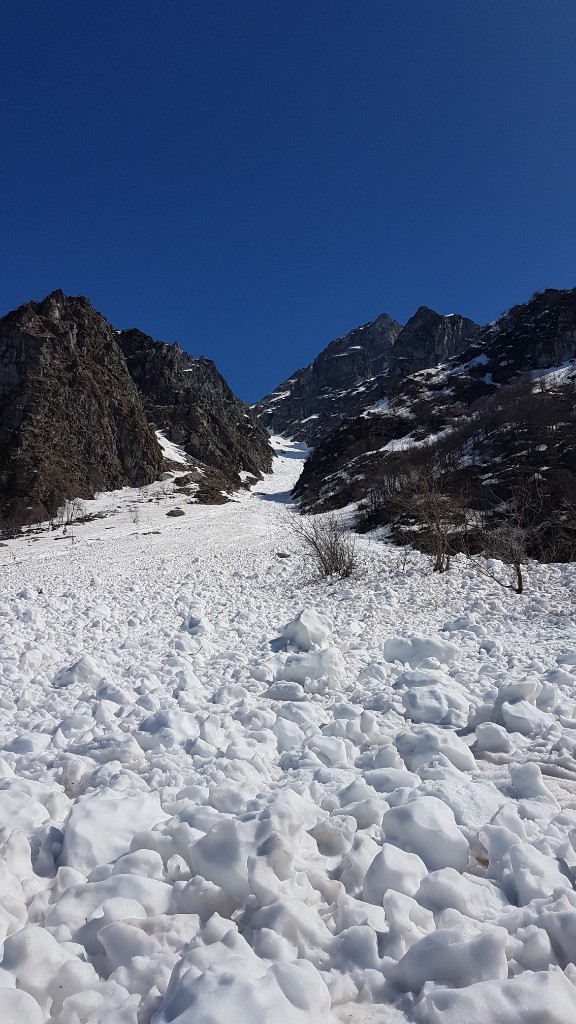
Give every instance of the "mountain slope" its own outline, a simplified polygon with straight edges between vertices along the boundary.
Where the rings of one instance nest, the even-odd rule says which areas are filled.
[[[66,498],[91,498],[95,492],[143,485],[159,478],[166,466],[154,431],[161,428],[169,441],[183,445],[191,458],[200,463],[198,501],[222,501],[222,492],[242,486],[242,471],[258,477],[270,468],[272,457],[267,435],[247,406],[236,398],[210,360],[190,358],[179,346],[162,344],[136,330],[117,332],[85,297],[67,297],[59,290],[39,302],[30,302],[0,319],[0,530],[51,517]]]
[[[387,369],[394,342],[402,327],[386,314],[382,314],[374,322],[366,324],[331,342],[308,367],[298,370],[287,380],[257,404],[254,409],[263,424],[272,431],[314,444],[342,420],[349,410],[354,413],[357,407],[362,408],[365,401],[364,390]]]
[[[219,471],[224,476],[223,485],[233,490],[241,485],[240,472],[247,472],[257,477],[271,469],[272,455],[267,434],[247,405],[236,398],[212,361],[203,357],[195,360],[176,344],[168,345],[154,340],[137,329],[119,331],[118,340],[127,362],[128,369],[141,395],[149,420],[158,428],[164,431],[171,441],[184,447],[193,458]]]
[[[387,397],[393,387],[406,375],[435,364],[459,351],[479,328],[474,322],[456,314],[443,316],[425,307],[420,307],[403,328],[386,314],[330,343],[307,368],[298,371],[254,407],[262,422],[271,430],[316,445],[346,418],[352,417]]]
[[[388,404],[341,424],[312,454],[294,491],[305,509],[319,511],[365,499],[374,489],[409,465],[431,464],[436,459],[450,464],[453,478],[468,488],[476,508],[509,495],[512,481],[539,474],[550,504],[576,499],[576,412],[575,400],[576,361],[576,290],[549,290],[534,296],[528,303],[514,307],[496,322],[482,329],[465,353],[438,366],[407,377],[392,391]]]
[[[4,520],[33,521],[50,517],[64,498],[89,497],[96,491],[149,483],[162,472],[162,452],[147,421],[137,389],[131,379],[111,325],[83,297],[69,298],[58,290],[40,302],[30,302],[0,319],[0,514]]]

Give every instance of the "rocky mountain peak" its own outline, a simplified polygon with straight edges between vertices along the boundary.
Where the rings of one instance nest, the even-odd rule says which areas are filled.
[[[388,376],[388,392],[405,377],[446,360],[464,350],[480,330],[479,326],[471,320],[459,314],[442,315],[426,306],[420,306],[403,327],[395,342],[391,358]]]
[[[155,341],[136,329],[117,332],[84,296],[70,297],[58,289],[39,301],[30,301],[0,319],[0,527],[50,518],[66,498],[90,498],[96,492],[146,484],[160,477],[166,466],[154,430],[163,429],[168,439],[185,447],[192,458],[205,465],[198,500],[222,500],[221,492],[242,486],[242,471],[258,476],[270,468],[272,456],[266,433],[247,406],[237,400],[210,359],[193,359],[179,346]]]
[[[430,468],[435,462],[449,469],[455,494],[469,494],[473,509],[489,511],[496,501],[508,501],[521,480],[537,481],[541,500],[558,519],[554,542],[560,546],[547,554],[569,556],[576,543],[570,510],[576,507],[575,407],[576,365],[576,290],[547,290],[510,310],[494,322],[463,338],[465,346],[455,355],[403,378],[391,389],[388,403],[345,421],[319,444],[308,460],[294,492],[306,510],[323,511],[362,501],[374,505],[374,492],[411,466]],[[396,348],[402,350],[408,333],[410,343],[444,346],[450,339],[451,316],[437,319],[438,331],[420,333],[421,324],[438,316],[418,310],[416,326],[409,321],[398,338]],[[371,526],[387,522],[384,510],[377,508],[370,517]],[[456,324],[457,329],[467,333],[469,324]]]
[[[240,473],[247,472],[257,477],[271,468],[272,454],[267,434],[247,405],[236,398],[212,360],[202,356],[196,360],[176,344],[170,345],[157,341],[137,329],[119,331],[118,341],[126,359],[129,371],[141,394],[149,421],[158,429],[165,431],[170,440],[184,447],[192,457],[219,471],[225,478],[225,485],[232,490],[240,485]]]
[[[474,322],[457,314],[443,316],[425,306],[421,306],[403,327],[385,313],[330,343],[307,368],[298,371],[255,406],[255,411],[268,428],[314,445],[321,441],[345,419],[358,415],[364,410],[388,397],[393,387],[406,376],[422,368],[432,366],[462,350],[480,329]]]

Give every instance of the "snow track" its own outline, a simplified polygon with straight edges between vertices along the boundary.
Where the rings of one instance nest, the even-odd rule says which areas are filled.
[[[0,974],[0,1021],[39,1024],[317,1024],[396,1024],[405,1020],[427,1024],[570,1024],[576,1019],[576,827],[574,695],[576,688],[575,568],[532,565],[523,597],[498,589],[459,558],[445,577],[431,575],[426,559],[414,552],[404,565],[397,549],[360,537],[365,573],[360,580],[316,586],[290,527],[289,495],[305,453],[296,445],[278,438],[274,473],[226,506],[191,506],[170,482],[107,495],[86,504],[89,521],[24,537],[0,547],[0,941],[5,942]]]

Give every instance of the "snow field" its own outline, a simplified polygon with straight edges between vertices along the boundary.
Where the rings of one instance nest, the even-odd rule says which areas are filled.
[[[404,568],[397,550],[360,537],[365,576],[360,580],[313,587],[303,582],[310,574],[289,527],[288,493],[300,469],[299,447],[280,439],[274,474],[230,505],[207,508],[185,504],[185,517],[165,518],[179,497],[166,486],[105,496],[85,505],[105,518],[0,546],[0,851],[0,1021],[39,1024],[278,1024],[411,1021],[425,1024],[572,1024],[576,1017],[576,717],[575,570],[569,566],[533,566],[522,598],[491,585],[459,559],[442,579],[430,574],[426,559],[414,553]]]

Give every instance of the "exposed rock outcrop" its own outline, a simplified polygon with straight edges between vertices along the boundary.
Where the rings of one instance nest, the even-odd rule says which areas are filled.
[[[130,377],[113,328],[83,297],[68,298],[57,290],[40,302],[30,302],[0,319],[0,519],[29,523],[51,517],[65,498],[93,496],[95,491],[145,484],[157,478],[162,470],[162,452],[147,421],[138,392]]]
[[[234,489],[241,485],[240,473],[245,472],[257,477],[271,469],[272,452],[266,432],[248,406],[236,398],[212,361],[203,357],[195,360],[177,344],[169,345],[154,340],[137,329],[119,331],[118,341],[125,356],[129,372],[141,395],[148,419],[158,429],[163,430],[171,441],[184,447],[192,458],[220,472],[223,486]]]
[[[388,393],[407,376],[446,361],[464,350],[481,329],[475,322],[458,314],[441,315],[427,307],[421,306],[403,327],[393,346],[387,378]]]
[[[374,322],[366,324],[331,342],[308,367],[299,370],[255,406],[254,410],[267,428],[277,433],[315,444],[348,415],[354,415],[373,401],[377,401],[380,394],[380,384],[374,389],[374,383],[387,371],[394,342],[401,330],[402,326],[383,313]]]
[[[403,328],[386,314],[330,343],[306,369],[300,370],[257,404],[255,410],[265,425],[275,432],[317,445],[345,420],[386,399],[403,378],[425,367],[433,366],[464,349],[479,329],[474,322],[457,314],[443,316],[425,307],[420,307]]]
[[[189,357],[178,345],[165,345],[136,330],[117,332],[85,297],[67,297],[59,290],[39,302],[30,302],[0,319],[0,529],[50,518],[67,498],[92,498],[96,492],[147,484],[160,477],[167,465],[154,431],[161,428],[169,441],[183,446],[194,462],[199,463],[197,501],[212,503],[226,500],[221,493],[243,486],[242,473],[258,477],[271,468],[272,453],[266,432],[247,405],[237,400],[210,359]]]
[[[313,452],[294,491],[306,510],[323,511],[365,499],[386,476],[391,477],[410,463],[441,459],[449,465],[456,481],[465,485],[476,508],[506,496],[506,481],[537,475],[553,501],[557,495],[576,495],[576,290],[547,289],[481,330],[464,352],[448,361],[409,376],[392,388],[387,405],[346,421],[329,435]]]

